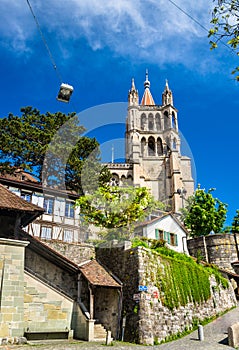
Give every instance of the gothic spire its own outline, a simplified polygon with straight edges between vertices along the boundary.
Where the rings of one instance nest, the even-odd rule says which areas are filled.
[[[169,87],[167,78],[166,80],[165,87],[164,91],[162,95],[162,104],[163,106],[171,104],[172,106],[173,104],[173,97],[172,92]]]
[[[135,87],[134,78],[132,78],[131,89],[129,90],[128,97],[128,101],[129,105],[137,105],[139,102],[139,98],[137,89]]]
[[[144,84],[144,89],[145,87],[144,94],[141,101],[141,105],[155,105],[155,103],[150,91],[150,81],[148,79],[148,70],[146,70],[146,78]]]

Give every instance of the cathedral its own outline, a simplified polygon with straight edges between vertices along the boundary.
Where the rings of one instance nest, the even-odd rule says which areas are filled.
[[[112,174],[112,183],[121,186],[125,184],[149,188],[155,199],[164,203],[167,211],[178,213],[180,208],[184,207],[184,200],[194,192],[194,181],[192,176],[191,159],[187,156],[181,154],[180,147],[181,141],[178,126],[178,121],[177,110],[174,106],[173,101],[173,95],[170,89],[167,80],[162,96],[162,100],[161,104],[156,104],[150,90],[150,82],[148,78],[148,72],[146,72],[146,78],[144,84],[144,93],[140,102],[139,95],[133,78],[131,88],[128,94],[128,108],[126,122],[125,141],[126,163],[112,163],[107,165]]]

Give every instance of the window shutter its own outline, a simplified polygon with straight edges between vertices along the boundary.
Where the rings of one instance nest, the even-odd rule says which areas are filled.
[[[159,230],[157,229],[155,229],[155,238],[158,239],[159,239]]]

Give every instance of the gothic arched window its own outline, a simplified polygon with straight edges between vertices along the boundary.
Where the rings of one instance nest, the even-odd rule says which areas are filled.
[[[127,180],[128,185],[131,186],[132,186],[133,182],[133,177],[130,175],[128,175]]]
[[[119,186],[119,178],[118,174],[114,173],[113,172],[110,183],[112,187],[113,186]]]
[[[176,119],[175,114],[176,113],[172,112],[172,126],[175,130],[176,128]]]
[[[175,137],[173,140],[173,149],[175,149],[176,151],[177,147],[177,141]]]
[[[149,136],[148,143],[148,155],[151,156],[155,156],[155,139],[151,136],[150,138]]]
[[[141,154],[143,158],[146,154],[146,139],[143,137],[141,140]]]
[[[168,112],[166,110],[164,113],[164,128],[165,130],[170,128],[171,124],[170,126],[170,121]]]
[[[160,115],[158,112],[155,117],[155,121],[156,129],[157,131],[161,130],[161,122]]]
[[[147,115],[143,114],[141,116],[141,130],[146,130],[146,116]]]
[[[157,141],[157,155],[159,156],[163,154],[163,147],[161,138],[158,138]]]
[[[150,131],[154,130],[154,119],[153,114],[149,114],[148,121],[148,130],[150,130]]]

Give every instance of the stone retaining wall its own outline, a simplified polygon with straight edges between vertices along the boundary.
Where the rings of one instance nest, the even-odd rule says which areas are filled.
[[[216,265],[220,268],[228,270],[234,272],[233,268],[231,264],[233,262],[239,260],[237,249],[237,245],[239,244],[239,234],[212,234],[212,235],[196,237],[197,238],[189,239],[187,242],[188,249],[191,256],[197,257],[201,256],[205,261]]]
[[[214,277],[211,278],[211,298],[206,302],[196,305],[192,303],[170,310],[167,307],[163,306],[161,301],[163,296],[156,286],[155,279],[162,263],[160,256],[147,249],[141,247],[125,250],[121,247],[116,248],[103,248],[97,250],[97,258],[119,277],[123,283],[123,316],[126,317],[125,335],[124,340],[138,343],[151,345],[162,340],[165,340],[168,336],[183,332],[186,329],[190,329],[196,320],[201,320],[211,317],[236,305],[235,293],[230,283],[228,289],[224,289],[220,286],[218,286]],[[148,292],[139,292],[139,285],[148,286]]]

